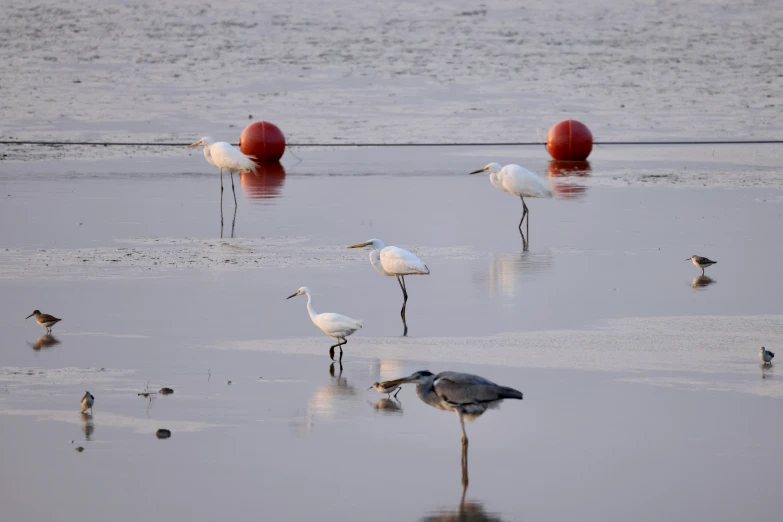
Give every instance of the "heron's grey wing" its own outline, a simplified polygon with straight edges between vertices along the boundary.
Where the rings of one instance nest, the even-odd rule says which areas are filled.
[[[505,399],[522,399],[522,393],[514,389],[498,385],[478,376],[467,374],[460,374],[456,373],[451,376],[440,374],[434,384],[435,393],[443,400],[454,405],[486,404]]]

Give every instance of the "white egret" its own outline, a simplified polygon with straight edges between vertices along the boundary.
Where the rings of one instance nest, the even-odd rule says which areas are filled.
[[[698,268],[702,269],[702,275],[704,275],[705,268],[717,263],[717,262],[701,256],[694,255],[685,260],[691,260],[694,266]]]
[[[465,430],[464,420],[472,421],[478,418],[488,409],[497,409],[504,399],[523,399],[523,394],[512,388],[498,385],[480,376],[465,373],[453,372],[443,372],[436,375],[426,370],[416,372],[408,377],[382,383],[387,387],[410,383],[416,384],[416,393],[423,402],[433,407],[441,410],[455,412],[459,419],[462,430],[462,438],[463,446],[467,446],[468,440]]]
[[[211,165],[220,169],[221,197],[220,209],[221,213],[221,227],[223,223],[222,201],[223,189],[223,171],[225,170],[231,173],[232,190],[236,209],[237,203],[233,178],[233,172],[244,172],[249,171],[254,172],[258,166],[255,161],[254,157],[247,156],[238,149],[230,144],[225,142],[216,142],[210,137],[204,137],[187,147],[191,148],[199,146],[204,146],[204,155],[207,162]]]
[[[47,333],[52,333],[52,327],[57,323],[61,321],[60,319],[48,314],[44,314],[39,311],[40,310],[36,310],[24,319],[26,319],[35,316],[35,319],[38,324],[46,329]]]
[[[762,346],[759,352],[759,358],[763,363],[767,364],[771,363],[771,362],[775,355],[774,353],[770,351],[765,349],[766,348]]]
[[[521,226],[529,212],[523,197],[540,198],[553,198],[553,193],[548,184],[532,172],[518,165],[510,164],[503,167],[497,163],[490,163],[483,168],[470,173],[471,175],[489,171],[490,181],[494,187],[520,197],[523,207],[523,213],[518,227],[521,235],[522,233]],[[526,231],[529,236],[529,216]]]
[[[342,345],[347,344],[346,338],[362,327],[362,321],[351,318],[340,314],[332,313],[324,313],[318,314],[315,310],[312,303],[312,297],[309,288],[305,287],[301,287],[294,293],[286,298],[289,299],[303,294],[307,295],[307,309],[313,323],[325,333],[341,342],[334,345],[330,346],[330,358],[334,361],[334,349],[339,346],[341,361],[343,353]]]
[[[362,243],[352,245],[347,248],[359,248],[368,247],[372,248],[369,254],[370,263],[376,271],[382,275],[396,277],[403,293],[404,299],[401,315],[407,334],[407,325],[405,319],[405,313],[408,297],[407,290],[404,279],[405,275],[429,275],[431,270],[419,258],[410,252],[394,246],[387,246],[379,239],[375,238]]]
[[[81,400],[82,414],[89,408],[92,414],[92,410],[95,399],[93,395],[87,390]]]

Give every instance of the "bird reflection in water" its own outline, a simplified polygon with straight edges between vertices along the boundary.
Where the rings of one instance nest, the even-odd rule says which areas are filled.
[[[342,376],[343,372],[343,365],[340,363],[331,363],[329,369],[331,378],[328,384],[320,387],[315,390],[308,401],[308,409],[312,414],[316,414],[323,417],[333,417],[343,405],[341,403],[357,395],[355,388],[349,384],[346,378]]]
[[[515,297],[517,293],[517,288],[522,276],[531,276],[551,269],[553,262],[552,254],[548,252],[540,253],[531,253],[523,249],[523,253],[512,253],[495,255],[490,258],[488,272],[486,278],[490,293],[494,295],[499,294],[509,297]]]
[[[373,409],[380,412],[385,414],[398,415],[402,415],[403,411],[401,402],[399,400],[391,398],[380,398],[376,403],[372,404]]]
[[[705,275],[695,277],[692,281],[691,287],[695,289],[700,288],[704,288],[716,282],[715,280]]]
[[[548,178],[558,178],[563,179],[590,176],[591,168],[589,161],[563,161],[553,160],[549,162],[548,171]],[[570,181],[566,182],[552,180],[551,186],[555,195],[558,199],[576,199],[584,197],[586,193],[587,187]]]
[[[83,422],[81,429],[85,436],[85,440],[90,441],[92,435],[94,431],[93,414],[84,412],[80,414]]]
[[[39,351],[43,348],[49,348],[54,346],[60,344],[60,341],[51,334],[45,334],[37,338],[34,344],[27,342],[35,351]]]
[[[480,502],[472,501],[466,501],[466,495],[469,483],[468,474],[468,458],[467,454],[468,450],[467,446],[463,446],[461,459],[462,477],[462,491],[459,504],[456,509],[442,509],[426,516],[421,519],[422,522],[502,522],[502,519],[496,514],[486,512],[483,506]]]
[[[265,200],[276,198],[281,196],[282,188],[284,184],[286,173],[284,167],[278,162],[264,162],[259,164],[255,172],[245,172],[240,174],[240,183],[248,198],[252,199]]]

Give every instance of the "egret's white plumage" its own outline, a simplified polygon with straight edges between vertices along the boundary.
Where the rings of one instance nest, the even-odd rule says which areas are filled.
[[[497,163],[491,163],[482,168],[469,174],[476,174],[488,171],[490,181],[495,188],[520,197],[523,205],[523,214],[519,224],[520,234],[522,223],[529,212],[523,197],[540,198],[553,198],[553,193],[548,183],[532,172],[518,165],[510,164],[503,167]],[[529,234],[529,219],[526,230]]]
[[[374,238],[365,242],[349,246],[348,248],[359,248],[368,247],[373,248],[368,255],[372,266],[380,275],[397,277],[404,296],[404,300],[401,315],[405,324],[405,310],[408,297],[404,276],[409,275],[430,275],[430,270],[417,256],[406,250],[393,246],[386,246],[380,239]]]
[[[229,172],[231,176],[232,188],[236,208],[237,203],[233,178],[233,172],[244,172],[249,171],[254,172],[258,166],[255,161],[255,157],[247,156],[238,149],[230,144],[225,142],[216,142],[210,137],[204,137],[187,147],[191,147],[204,146],[204,157],[209,164],[220,169],[221,181],[221,202],[220,206],[221,214],[221,227],[223,223],[222,204],[223,183],[222,179],[224,170]]]
[[[340,358],[341,360],[343,351],[341,346],[347,343],[346,337],[349,336],[362,327],[362,321],[339,314],[333,313],[323,313],[319,314],[316,312],[312,303],[312,297],[309,288],[305,287],[301,287],[294,293],[287,298],[288,299],[301,295],[307,295],[307,309],[312,322],[325,333],[341,342],[330,347],[330,356],[333,360],[335,347],[340,347]]]

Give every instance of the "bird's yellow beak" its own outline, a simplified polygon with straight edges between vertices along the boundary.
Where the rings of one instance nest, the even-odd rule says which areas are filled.
[[[478,174],[486,171],[486,168],[482,168],[482,169],[477,170],[469,173],[469,175]]]
[[[193,143],[187,146],[189,148],[191,148],[199,146],[201,143],[201,141],[200,141]]]
[[[366,242],[364,243],[362,243],[349,246],[348,248],[360,248],[365,247],[370,243]]]
[[[298,292],[296,292],[286,298],[287,299],[293,298],[294,297],[298,295]]]

